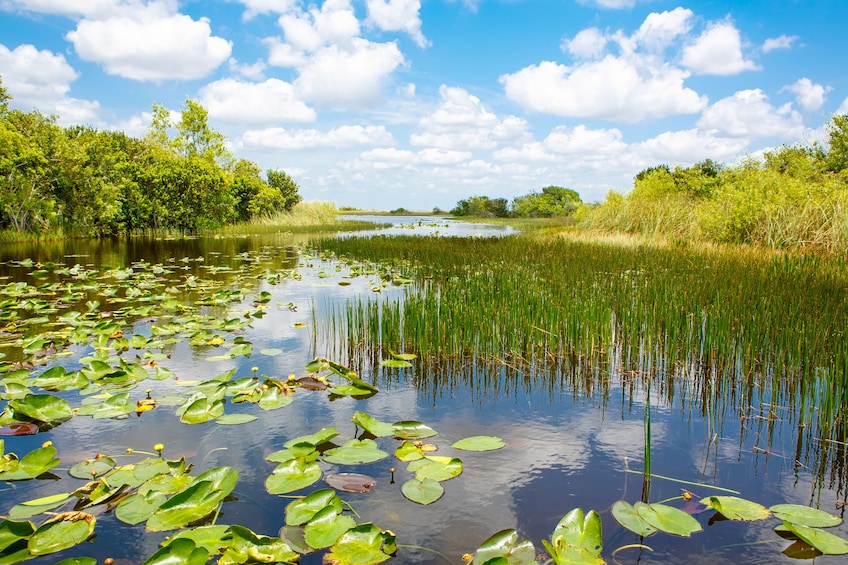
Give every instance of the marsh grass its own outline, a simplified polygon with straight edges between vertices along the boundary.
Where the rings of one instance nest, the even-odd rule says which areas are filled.
[[[611,383],[621,383],[638,394],[651,385],[667,404],[698,412],[716,430],[727,413],[736,412],[762,440],[761,449],[768,451],[774,425],[798,425],[798,466],[816,463],[820,480],[829,468],[845,493],[846,421],[848,362],[845,329],[848,318],[848,273],[844,258],[718,246],[696,249],[689,245],[657,244],[632,239],[591,241],[578,237],[511,236],[495,239],[409,237],[328,239],[320,243],[322,252],[378,262],[417,281],[400,296],[381,294],[356,299],[330,310],[321,340],[342,345],[333,353],[358,363],[375,363],[390,348],[418,353],[417,386],[435,395],[451,386],[450,379],[461,378],[473,392],[507,394],[524,387],[543,387],[606,399]]]

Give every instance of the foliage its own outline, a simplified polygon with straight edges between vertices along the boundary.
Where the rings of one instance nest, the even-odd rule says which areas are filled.
[[[39,234],[62,232],[66,234],[99,235],[165,230],[191,232],[291,211],[301,199],[298,184],[283,170],[269,169],[264,180],[256,163],[243,159],[236,161],[227,148],[225,137],[208,124],[208,111],[196,101],[186,99],[178,121],[173,124],[170,110],[158,103],[153,103],[151,123],[145,136],[138,140],[121,132],[101,131],[82,126],[60,127],[54,116],[8,109],[9,95],[0,82],[0,229]]]
[[[709,159],[686,168],[679,166],[672,169],[665,165],[645,169],[635,177],[632,190],[626,195],[610,192],[602,204],[583,208],[578,215],[579,225],[585,228],[664,236],[672,239],[756,244],[776,249],[799,249],[810,248],[843,253],[848,250],[848,223],[845,212],[848,202],[848,115],[836,115],[827,126],[829,140],[826,146],[786,145],[765,153],[762,160],[748,159],[738,165],[724,167]]]
[[[509,216],[507,199],[499,198],[492,199],[486,196],[474,196],[467,199],[460,200],[455,208],[451,210],[451,214],[456,216],[481,217],[505,217]]]
[[[580,207],[582,201],[578,193],[571,189],[553,186],[547,186],[539,193],[534,192],[524,196],[516,197],[512,204],[512,215],[519,217],[541,217],[564,216],[570,215]]]

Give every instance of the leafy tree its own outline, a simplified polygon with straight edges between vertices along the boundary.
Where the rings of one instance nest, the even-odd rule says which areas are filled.
[[[298,203],[303,199],[299,192],[299,186],[284,170],[269,169],[266,173],[268,186],[272,189],[274,196],[279,195],[279,204],[285,211],[289,211]]]
[[[549,186],[542,189],[541,193],[531,193],[527,195],[514,198],[512,206],[512,214],[519,217],[545,217],[570,215],[579,208],[583,201],[575,190],[554,186]]]
[[[455,208],[451,210],[451,214],[456,216],[479,217],[508,217],[509,213],[507,200],[503,198],[492,199],[487,196],[474,196],[467,199],[460,200]]]
[[[826,161],[827,167],[829,171],[837,173],[848,170],[848,114],[841,114],[833,117],[828,127],[829,143],[829,148],[827,152]]]
[[[224,135],[210,127],[208,123],[208,111],[200,104],[190,99],[186,99],[181,114],[181,121],[176,125],[177,135],[173,142],[174,147],[183,157],[198,156],[204,159],[215,162],[223,166],[228,166],[233,158],[225,144],[226,139]]]

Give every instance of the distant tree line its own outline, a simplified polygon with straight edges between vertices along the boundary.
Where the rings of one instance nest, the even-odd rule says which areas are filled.
[[[504,198],[490,198],[486,196],[476,196],[461,200],[457,204],[451,211],[451,215],[470,217],[541,217],[568,216],[574,213],[581,205],[582,201],[578,193],[571,189],[554,186],[544,187],[540,192],[532,192],[526,195],[514,198],[511,204]]]
[[[749,158],[735,166],[726,166],[708,159],[689,167],[660,165],[643,170],[635,177],[633,187],[628,193],[610,192],[602,204],[583,206],[576,215],[580,226],[595,229],[659,235],[681,240],[747,243],[782,249],[812,248],[848,253],[848,115],[835,115],[826,126],[828,138],[825,144],[787,145],[765,153],[762,159]]]
[[[263,178],[259,165],[245,159],[236,159],[227,149],[224,136],[209,126],[207,110],[197,102],[186,100],[178,123],[172,124],[169,111],[160,104],[153,104],[153,118],[147,134],[141,140],[116,131],[101,131],[85,126],[60,127],[55,116],[45,116],[37,111],[25,112],[9,108],[10,97],[0,79],[0,230],[28,231],[36,233],[63,232],[67,234],[102,235],[160,230],[197,231],[290,209],[301,200],[297,183],[282,170],[268,170]]]

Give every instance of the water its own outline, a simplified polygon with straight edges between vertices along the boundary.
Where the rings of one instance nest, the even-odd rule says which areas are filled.
[[[388,236],[409,235],[451,237],[497,237],[515,234],[517,230],[509,226],[480,223],[471,223],[444,217],[412,215],[391,216],[377,215],[362,215],[339,216],[341,219],[371,222],[384,226],[378,229],[353,232],[349,235],[364,236]]]
[[[776,417],[767,421],[746,410],[715,421],[699,406],[647,392],[621,376],[598,375],[604,386],[579,386],[562,376],[518,375],[509,370],[481,372],[459,367],[442,382],[427,381],[420,367],[393,370],[365,364],[360,376],[381,389],[369,399],[329,398],[325,391],[297,391],[290,406],[267,412],[250,403],[226,405],[226,413],[250,413],[258,419],[245,425],[182,425],[170,406],[120,420],[79,416],[35,436],[5,437],[5,451],[22,455],[52,440],[63,463],[53,471],[57,478],[0,484],[0,513],[25,500],[71,491],[84,483],[66,474],[70,465],[99,453],[121,455],[127,447],[149,451],[160,441],[168,458],[185,456],[198,472],[219,465],[233,465],[240,473],[233,500],[224,503],[217,524],[241,524],[260,534],[275,536],[284,524],[284,510],[290,499],[268,494],[263,483],[276,465],[264,459],[290,439],[334,425],[340,433],[339,444],[358,433],[350,418],[358,410],[384,421],[419,420],[440,432],[425,442],[438,446],[437,454],[461,457],[464,473],[444,483],[445,496],[426,507],[405,499],[399,486],[412,476],[394,456],[373,464],[352,467],[321,464],[324,474],[355,472],[373,476],[378,484],[367,494],[340,494],[364,521],[395,532],[401,546],[393,563],[457,563],[499,529],[514,528],[543,554],[541,539],[549,538],[558,521],[572,508],[596,509],[603,518],[606,560],[617,546],[641,541],[618,526],[608,511],[616,500],[638,501],[643,490],[642,470],[644,403],[651,402],[652,467],[655,474],[737,490],[744,497],[766,505],[785,503],[811,504],[841,515],[838,488],[815,480],[812,470],[795,463],[796,429]],[[78,280],[55,271],[64,267],[93,272],[85,298],[58,306],[45,316],[53,320],[71,310],[86,311],[86,301],[98,300],[103,311],[119,315],[128,286],[151,285],[151,293],[183,298],[187,279],[207,281],[218,289],[244,289],[244,300],[198,309],[219,319],[248,318],[250,325],[234,335],[219,332],[229,343],[238,336],[253,344],[251,357],[210,360],[225,351],[222,347],[192,348],[185,339],[166,348],[167,356],[157,362],[177,374],[179,381],[145,381],[131,391],[133,401],[145,397],[144,388],[151,388],[153,397],[189,390],[183,383],[204,380],[232,369],[242,378],[256,372],[280,379],[305,375],[304,367],[314,356],[330,356],[335,347],[317,337],[331,304],[378,290],[388,296],[401,295],[403,288],[383,284],[378,273],[351,277],[353,265],[332,262],[300,252],[301,237],[268,235],[177,240],[71,241],[40,245],[5,245],[0,252],[0,286],[23,280],[32,286]],[[791,544],[774,534],[775,519],[754,523],[710,522],[711,513],[692,503],[685,506],[703,525],[705,531],[685,540],[660,533],[643,541],[655,551],[628,549],[615,556],[622,563],[772,563],[789,559],[780,552]],[[53,563],[70,556],[113,557],[116,563],[139,563],[155,552],[166,535],[122,523],[100,506],[95,540],[30,562]],[[10,362],[22,358],[14,336],[57,327],[48,323],[30,327],[21,322],[36,315],[17,300],[0,308],[0,350]],[[436,220],[440,225],[419,225],[417,218],[391,219],[403,225],[380,231],[474,235],[505,233],[499,228]],[[503,437],[508,447],[488,453],[458,452],[450,444],[474,434]],[[652,502],[680,495],[685,488],[700,496],[727,493],[655,478],[649,488]],[[51,357],[31,370],[34,375],[57,363],[76,371],[95,350],[90,345],[68,345],[69,356]],[[124,335],[151,335],[153,325],[166,323],[167,315],[122,320]],[[263,316],[257,318],[253,302],[263,291],[271,294]],[[125,268],[135,264],[130,285],[105,267]],[[77,408],[83,399],[77,391],[56,392]],[[379,438],[380,448],[393,453],[398,440]],[[303,564],[321,563],[320,552],[300,558]],[[819,557],[817,563],[844,563],[842,557]],[[132,349],[121,354],[130,361],[144,352]],[[262,355],[266,348],[282,349],[280,355]],[[829,531],[848,537],[845,525]],[[12,263],[30,257],[36,265]],[[41,266],[48,274],[31,276]]]

